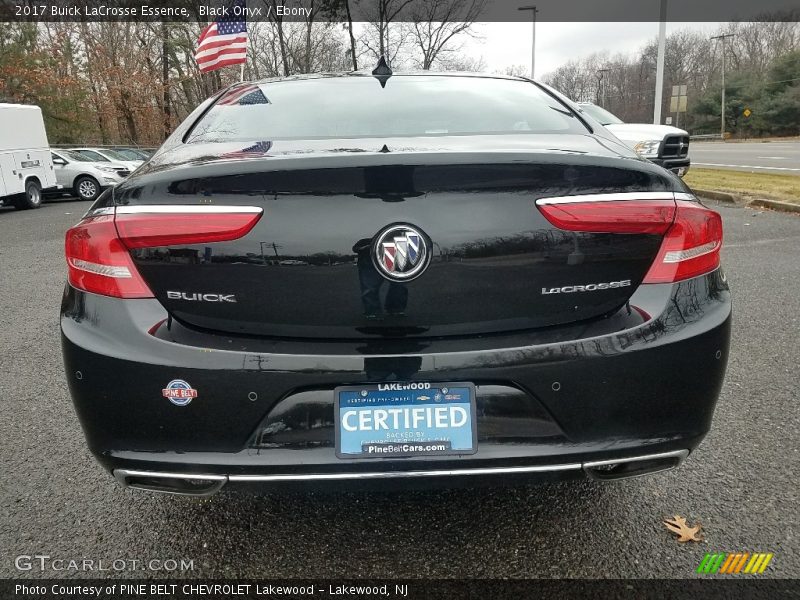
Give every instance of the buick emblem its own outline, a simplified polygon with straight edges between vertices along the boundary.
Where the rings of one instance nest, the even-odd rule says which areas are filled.
[[[431,257],[429,246],[430,242],[426,235],[414,227],[404,224],[390,226],[382,231],[376,236],[373,248],[373,258],[377,269],[384,277],[392,281],[410,281],[422,274],[429,264]]]

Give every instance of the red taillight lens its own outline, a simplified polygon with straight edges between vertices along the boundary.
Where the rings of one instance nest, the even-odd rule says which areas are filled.
[[[667,199],[659,192],[653,192],[650,200],[644,199],[617,200],[609,195],[543,199],[537,201],[538,208],[550,223],[563,230],[580,232],[630,234],[655,234],[664,236],[658,255],[642,283],[655,283],[674,282],[704,274],[714,270],[719,266],[723,235],[721,218],[719,214],[691,201]]]
[[[151,298],[153,294],[138,272],[130,254],[131,249],[150,247],[201,244],[234,240],[246,235],[256,225],[263,211],[259,207],[182,206],[157,206],[143,207],[117,207],[115,216],[107,215],[88,217],[67,232],[65,244],[69,282],[76,288],[99,294],[122,298]]]
[[[115,223],[122,241],[129,249],[161,246],[201,244],[234,240],[243,237],[255,226],[262,214],[261,209],[231,207],[239,212],[148,212],[125,213],[125,208],[118,209]]]
[[[677,201],[677,210],[675,220],[664,237],[658,256],[644,279],[643,283],[657,283],[674,282],[704,274],[714,270],[720,266],[720,254],[723,238],[722,220],[719,214],[693,202]]]
[[[86,218],[66,232],[65,253],[68,265],[68,278],[71,285],[79,289],[103,295],[121,298],[144,298],[154,296],[139,274],[127,249],[118,238],[113,216],[105,215]]]
[[[544,200],[537,203],[540,210],[550,223],[563,230],[582,232],[640,234],[654,234],[663,235],[673,222],[675,211],[675,201],[671,199],[665,200],[575,201],[562,202]]]

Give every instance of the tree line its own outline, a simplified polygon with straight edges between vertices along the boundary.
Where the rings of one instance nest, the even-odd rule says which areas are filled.
[[[193,58],[195,44],[205,23],[86,22],[82,23],[0,23],[0,101],[41,105],[51,143],[157,145],[198,103],[239,78],[238,69],[231,67],[201,75]],[[309,19],[293,23],[276,19],[249,24],[249,50],[244,76],[249,80],[306,73],[370,68],[385,54],[395,70],[417,69],[484,71],[485,62],[462,51],[467,40],[478,36],[475,28],[486,0],[428,0],[410,5],[411,0],[317,0]],[[736,34],[726,43],[728,109],[727,118],[732,130],[742,134],[800,134],[800,25],[796,22],[731,23],[724,31]],[[635,54],[611,56],[601,53],[570,61],[542,79],[573,99],[594,101],[628,121],[651,122],[655,81],[656,40],[652,41]],[[688,88],[689,112],[680,116],[681,124],[695,133],[718,131],[721,47],[705,33],[685,29],[667,37],[664,114],[668,116],[671,85],[685,84]],[[354,24],[351,10],[355,6],[371,20]],[[505,69],[508,74],[527,75],[527,66],[516,65]],[[400,12],[411,6],[411,19],[399,20]],[[743,117],[744,108],[751,108],[752,117]]]
[[[192,57],[196,42],[206,22],[185,23],[129,22],[58,23],[0,23],[0,101],[41,105],[51,143],[81,143],[157,145],[199,102],[239,79],[238,69],[230,67],[202,75]],[[305,21],[290,22],[276,16],[266,22],[248,22],[249,44],[244,76],[249,80],[304,73],[354,70],[375,65],[381,54],[391,58],[396,68],[481,70],[482,62],[463,58],[459,51],[463,38],[474,34],[473,25],[483,9],[486,0],[428,0],[411,4],[411,0],[313,0],[311,14]],[[353,23],[351,13],[354,7],[371,20],[365,23]],[[275,5],[279,0],[249,0]],[[407,19],[410,10],[411,20],[398,21],[402,10]]]
[[[768,22],[734,22],[720,27],[714,32],[684,29],[667,36],[666,42],[662,120],[671,117],[673,122],[694,134],[720,133],[723,46],[725,55],[726,130],[735,136],[776,135],[800,135],[800,22],[800,10],[792,21]],[[653,39],[636,53],[612,55],[601,52],[569,61],[542,79],[574,100],[597,103],[627,122],[652,122],[655,96],[657,40]],[[678,114],[670,111],[673,86],[686,86],[687,112]],[[711,38],[729,33],[734,35],[723,42]]]

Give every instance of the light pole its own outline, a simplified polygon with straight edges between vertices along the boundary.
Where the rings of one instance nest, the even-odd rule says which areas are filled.
[[[721,96],[721,138],[724,142],[725,136],[725,104],[726,100],[725,81],[725,40],[728,38],[734,37],[735,34],[722,34],[720,35],[711,37],[710,40],[720,40],[722,44],[721,61],[721,81],[722,85]]]
[[[518,8],[518,10],[523,11],[531,11],[532,15],[532,39],[531,62],[531,79],[535,79],[535,51],[536,45],[535,41],[536,29],[536,17],[538,10],[534,4],[529,6],[523,6]]]
[[[666,37],[667,0],[661,0],[660,9],[659,30],[658,49],[656,69],[656,83],[654,103],[653,124],[660,125],[661,123],[662,104],[664,69]]]

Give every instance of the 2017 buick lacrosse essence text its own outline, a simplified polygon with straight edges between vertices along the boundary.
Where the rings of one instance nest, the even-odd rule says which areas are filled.
[[[574,476],[613,479],[655,472],[678,465],[707,434],[726,368],[731,324],[731,299],[719,259],[723,235],[720,215],[702,206],[677,176],[639,157],[571,102],[547,87],[522,78],[449,74],[348,74],[286,78],[234,85],[199,106],[145,165],[122,184],[104,193],[66,236],[68,279],[61,312],[63,354],[71,393],[92,453],[124,486],[199,496],[242,484],[328,489],[374,481],[404,485],[500,483]]]

